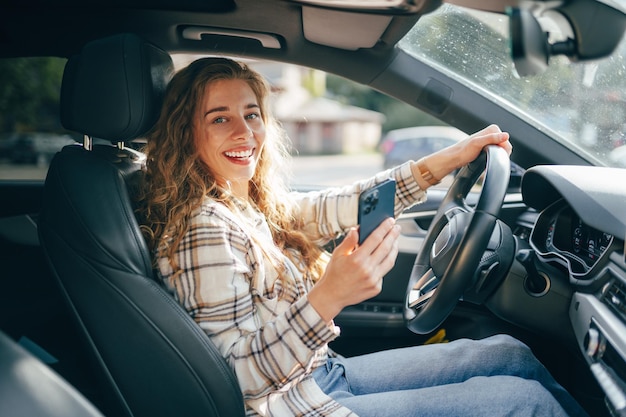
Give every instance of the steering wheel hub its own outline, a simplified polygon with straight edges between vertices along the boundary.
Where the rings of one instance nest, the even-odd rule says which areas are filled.
[[[432,247],[430,258],[430,264],[436,276],[443,276],[448,265],[453,258],[456,251],[462,239],[472,215],[466,212],[462,212],[448,219],[447,223],[437,237]]]

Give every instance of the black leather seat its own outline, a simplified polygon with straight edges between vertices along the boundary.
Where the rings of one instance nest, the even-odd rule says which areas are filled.
[[[64,126],[92,138],[104,139],[111,143],[89,146],[67,146],[52,159],[45,185],[43,207],[39,222],[39,234],[45,253],[75,316],[92,349],[92,356],[108,389],[110,401],[99,407],[106,415],[148,417],[171,416],[241,416],[245,414],[241,392],[233,372],[208,338],[190,317],[154,279],[149,251],[138,226],[129,192],[141,166],[143,155],[122,145],[145,134],[156,120],[164,90],[173,72],[172,60],[167,53],[131,34],[122,34],[91,42],[67,62],[61,96],[61,118]]]

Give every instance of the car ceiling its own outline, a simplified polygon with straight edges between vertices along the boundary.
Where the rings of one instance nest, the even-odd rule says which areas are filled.
[[[251,47],[254,52],[257,41],[247,45],[239,39],[235,42],[208,36],[201,44],[181,37],[184,27],[193,26],[234,31],[255,32],[275,36],[282,44],[284,54],[295,53],[285,51],[301,47],[303,42],[302,6],[283,0],[167,0],[93,1],[87,6],[77,0],[64,0],[53,2],[41,0],[16,1],[12,4],[2,6],[0,17],[0,53],[4,56],[25,54],[67,56],[75,53],[86,41],[120,32],[134,32],[144,37],[168,51],[193,51],[212,45],[225,47],[229,52],[246,51]],[[391,24],[388,32],[380,41],[392,44],[408,30],[417,19],[417,15],[398,15]],[[340,27],[327,26],[325,31],[334,30],[333,38],[350,37],[357,41],[363,32],[363,14],[360,22],[347,20],[344,12],[343,23]],[[389,21],[386,17],[372,15],[373,19]],[[337,15],[340,11],[327,11],[328,15]],[[405,25],[397,24],[407,20]],[[435,0],[432,5],[440,5]]]
[[[54,3],[45,0],[9,0],[9,4],[0,6],[0,57],[27,56],[51,56],[68,57],[76,53],[88,41],[121,32],[133,32],[171,53],[217,53],[230,55],[263,58],[315,67],[367,83],[387,66],[394,53],[393,45],[410,29],[419,18],[418,14],[394,15],[390,17],[382,15],[366,15],[327,10],[322,13],[312,13],[315,25],[303,25],[303,6],[284,0],[166,0],[94,1],[87,6],[75,0],[61,0]],[[313,38],[323,37],[331,43],[335,40],[351,40],[351,53],[307,40],[304,33]],[[363,16],[369,20],[367,27],[372,27],[377,20],[381,35],[364,39]],[[263,46],[258,36],[268,38],[280,48]],[[439,5],[440,1],[428,1],[429,11]],[[333,21],[333,26],[317,26],[320,21]],[[324,62],[333,62],[334,68],[319,66]],[[361,48],[361,41],[367,42],[366,48]]]
[[[259,57],[313,66],[318,61],[319,54],[332,54],[335,48],[355,51],[352,58],[350,54],[336,55],[340,59],[337,71],[341,72],[343,67],[341,56],[347,57],[344,68],[359,64],[358,55],[368,55],[370,67],[374,61],[380,64],[374,71],[384,68],[393,54],[395,43],[413,26],[420,16],[442,5],[442,0],[404,0],[411,5],[409,13],[398,9],[374,13],[359,13],[343,10],[314,8],[292,0],[97,0],[88,2],[73,0],[5,0],[0,8],[0,57],[21,56],[53,56],[68,57],[77,52],[88,41],[120,32],[134,32],[171,53],[180,52],[218,51],[225,54]],[[592,39],[594,45],[602,43],[605,37],[589,34],[606,29],[599,25],[614,14],[599,14],[594,0],[547,1],[533,0],[447,0],[448,3],[485,10],[504,12],[506,7],[518,4],[527,9],[542,10],[553,7],[562,9],[578,34]],[[262,45],[261,36],[280,47]],[[588,21],[591,14],[601,22]],[[575,22],[576,16],[583,16],[579,25]],[[340,0],[331,0],[332,5],[341,4]],[[579,49],[588,48],[581,40]]]

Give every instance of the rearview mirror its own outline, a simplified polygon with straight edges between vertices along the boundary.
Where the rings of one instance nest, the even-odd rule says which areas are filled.
[[[538,74],[542,72],[547,68],[550,55],[548,39],[548,34],[543,31],[539,23],[535,18],[530,11],[514,8],[508,8],[507,11],[510,21],[509,27],[510,33],[510,43],[511,55],[518,75],[522,77]]]
[[[506,11],[510,21],[509,29],[510,33],[511,53],[517,73],[522,77],[541,73],[546,69],[551,56],[564,55],[572,62],[593,60],[609,56],[620,42],[626,29],[626,20],[625,7],[616,3],[613,7],[601,1],[587,1],[581,0],[564,3],[556,3],[554,8],[547,7],[507,7]],[[552,27],[547,30],[543,25]],[[560,33],[562,36],[552,36]],[[549,39],[553,37],[560,39]]]

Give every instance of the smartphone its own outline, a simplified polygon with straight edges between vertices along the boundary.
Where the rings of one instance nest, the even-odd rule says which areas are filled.
[[[358,212],[359,236],[359,244],[362,244],[372,231],[376,229],[380,223],[389,217],[394,217],[394,211],[396,183],[395,179],[388,179],[373,187],[362,192],[359,197]]]

